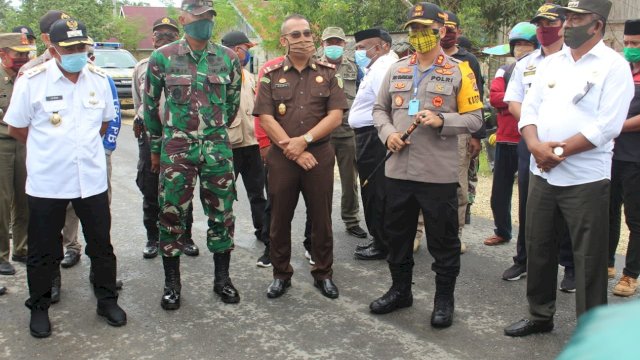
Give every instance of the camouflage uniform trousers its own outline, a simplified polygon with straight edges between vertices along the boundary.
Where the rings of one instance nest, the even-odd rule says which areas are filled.
[[[197,178],[200,178],[200,196],[205,215],[208,217],[207,246],[211,253],[221,253],[233,248],[234,225],[235,219],[232,209],[233,202],[236,198],[236,193],[232,157],[216,157],[210,154],[232,154],[228,144],[221,144],[205,145],[198,143],[182,144],[189,148],[185,151],[171,151],[169,156],[164,143],[161,153],[160,163],[159,196],[158,202],[160,209],[158,225],[160,236],[160,247],[163,256],[170,257],[181,256],[183,247],[187,244],[186,224],[188,211],[190,207]]]
[[[478,174],[480,161],[479,163],[479,155],[471,159],[468,171],[468,204],[472,206],[475,201],[477,184],[478,184]]]

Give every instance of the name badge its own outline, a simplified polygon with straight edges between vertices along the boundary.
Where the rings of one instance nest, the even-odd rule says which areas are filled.
[[[45,97],[45,101],[52,101],[63,100],[63,96],[61,95],[57,95],[59,96],[47,96]]]
[[[418,99],[414,99],[409,101],[408,114],[409,116],[413,116],[417,114],[419,110],[420,106],[420,102]]]

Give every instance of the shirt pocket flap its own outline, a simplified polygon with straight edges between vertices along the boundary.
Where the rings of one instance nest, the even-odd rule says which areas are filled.
[[[190,86],[191,84],[191,76],[167,76],[165,81],[167,86]]]
[[[453,85],[449,84],[445,84],[436,82],[428,82],[427,85],[426,89],[428,92],[441,94],[446,95],[451,95],[453,92]]]
[[[92,109],[101,109],[105,108],[105,101],[101,99],[99,99],[95,97],[91,97],[89,98],[83,99],[83,105],[85,108]]]
[[[230,84],[231,80],[229,75],[208,75],[207,78],[210,83],[215,84]]]
[[[54,101],[43,101],[42,103],[42,107],[45,112],[50,113],[58,112],[67,108],[67,105],[65,101],[61,100],[56,100]]]

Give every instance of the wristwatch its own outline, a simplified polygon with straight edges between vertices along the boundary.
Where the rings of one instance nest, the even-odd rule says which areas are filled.
[[[560,157],[561,156],[564,154],[564,148],[560,146],[558,146],[553,148],[553,153],[558,156]]]
[[[311,133],[307,132],[307,133],[303,135],[303,139],[305,140],[307,144],[310,144],[313,140],[314,139]]]

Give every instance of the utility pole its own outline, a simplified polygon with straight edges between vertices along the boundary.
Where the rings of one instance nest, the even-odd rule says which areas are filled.
[[[414,7],[413,6],[413,4],[408,0],[399,0],[408,8]]]

